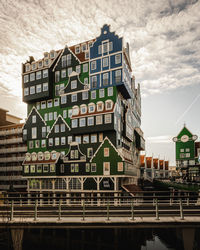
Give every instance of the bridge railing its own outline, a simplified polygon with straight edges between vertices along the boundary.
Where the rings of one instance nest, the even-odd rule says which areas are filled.
[[[183,220],[185,216],[200,216],[200,197],[198,193],[190,192],[182,192],[172,191],[174,192],[156,191],[151,192],[136,192],[133,197],[131,193],[113,192],[77,192],[33,193],[7,193],[0,197],[0,214],[3,221],[11,221],[15,218],[28,219],[32,219],[36,220],[40,218],[48,218],[61,220],[61,218],[82,218],[82,220],[92,217],[98,218],[99,217],[104,217],[108,220],[112,217],[127,217],[133,220],[137,217],[154,217],[157,221],[161,217],[166,217],[178,216]]]

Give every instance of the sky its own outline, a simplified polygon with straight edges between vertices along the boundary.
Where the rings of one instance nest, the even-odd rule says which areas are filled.
[[[70,46],[96,37],[100,34],[100,28],[106,23],[111,26],[111,31],[115,31],[119,36],[123,36],[126,42],[130,43],[130,51],[133,73],[136,79],[136,83],[140,83],[142,98],[142,127],[146,144],[146,155],[163,158],[170,161],[170,165],[175,165],[175,148],[172,138],[177,135],[185,123],[189,130],[200,137],[200,118],[199,114],[200,96],[200,13],[200,1],[194,0],[73,0],[0,0],[0,107],[9,110],[11,114],[26,118],[26,104],[22,103],[21,66],[31,55],[37,60],[43,57],[43,53],[55,49],[61,49],[66,45]]]

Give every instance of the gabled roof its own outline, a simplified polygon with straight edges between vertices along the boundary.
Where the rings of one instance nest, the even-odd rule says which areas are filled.
[[[33,106],[24,124],[22,128],[23,130],[24,128],[24,127],[31,116],[33,112],[37,112],[35,113],[40,117],[46,127],[46,124],[47,126],[46,122],[35,107],[36,106]]]
[[[181,137],[181,135],[183,131],[189,133],[191,137],[193,135],[190,131],[186,126],[185,123],[182,129],[177,136],[177,138]]]
[[[79,143],[75,142],[71,142],[70,145],[70,147],[68,153],[64,156],[63,161],[64,162],[85,162],[86,160],[86,155],[80,150]],[[79,154],[83,156],[83,159],[79,158],[81,159],[74,159],[71,161],[72,160],[67,160],[67,156],[71,154],[70,153],[72,147],[76,147],[75,148],[77,147],[79,153],[81,153]]]

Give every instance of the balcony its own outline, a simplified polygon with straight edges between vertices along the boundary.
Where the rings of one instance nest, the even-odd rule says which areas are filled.
[[[23,146],[21,147],[7,148],[0,149],[0,154],[3,153],[8,153],[23,152],[27,152],[27,146]]]
[[[23,141],[21,137],[17,138],[8,139],[0,140],[0,145],[11,144],[18,143],[22,143]]]
[[[22,180],[22,176],[20,175],[15,175],[17,176],[13,175],[9,175],[11,176],[0,176],[0,181],[11,181]]]
[[[17,134],[21,134],[22,132],[22,128],[18,128],[16,129],[2,130],[0,130],[0,136],[11,135]]]
[[[0,167],[0,172],[11,172],[18,171],[22,171],[22,166],[2,166],[4,167]]]
[[[0,163],[3,162],[5,163],[10,162],[22,162],[24,160],[25,156],[20,156],[16,157],[8,157],[0,158]]]

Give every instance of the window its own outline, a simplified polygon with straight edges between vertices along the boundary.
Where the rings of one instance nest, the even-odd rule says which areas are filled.
[[[87,112],[87,106],[85,105],[81,105],[80,110],[81,108],[81,114],[86,114]]]
[[[57,112],[54,112],[54,120],[58,119],[57,118]]]
[[[102,54],[102,45],[99,45],[98,48],[98,54]]]
[[[80,52],[80,46],[79,45],[75,47],[75,54],[79,54]]]
[[[109,157],[109,148],[104,148],[104,157]]]
[[[71,65],[71,58],[72,58],[71,54],[68,54],[67,57],[67,66]]]
[[[190,153],[186,153],[186,158],[190,157]]]
[[[105,162],[103,163],[104,171],[104,175],[110,175],[110,162]]]
[[[109,51],[112,51],[113,49],[113,42],[109,42]]]
[[[32,127],[32,139],[36,139],[37,137],[37,127]]]
[[[97,134],[92,134],[91,137],[91,143],[96,143],[97,141]]]
[[[70,158],[73,159],[74,159],[75,155],[75,154],[74,150],[71,150],[70,153]]]
[[[96,125],[99,125],[103,123],[102,115],[98,115],[97,117],[96,115]]]
[[[188,148],[186,148],[186,152],[190,152],[190,149]]]
[[[51,111],[49,114],[49,121],[53,120],[53,113]]]
[[[29,80],[29,75],[24,75],[24,83],[27,83]]]
[[[50,152],[46,151],[44,154],[45,158],[45,160],[50,160]],[[51,139],[53,140],[52,137]]]
[[[88,172],[90,172],[90,164],[88,163],[86,163],[85,167],[86,167],[85,171]]]
[[[45,164],[43,166],[43,172],[46,173],[49,171],[49,165]]]
[[[103,140],[103,133],[99,133],[99,142],[102,142]]]
[[[60,126],[60,130],[61,132],[65,132],[65,124],[63,122]]]
[[[66,119],[67,117],[67,110],[63,110],[63,118]],[[61,104],[62,102],[62,97],[61,99]]]
[[[56,71],[55,74],[55,81],[56,83],[60,81],[60,71]]]
[[[69,145],[72,141],[72,136],[68,136],[68,143]]]
[[[50,164],[50,172],[55,172],[55,165],[54,164]]]
[[[115,54],[115,64],[117,64],[121,63],[121,54],[117,54],[116,56]]]
[[[71,164],[70,168],[71,166],[71,172],[75,172],[75,164]]]
[[[103,58],[103,67],[108,67],[108,57],[104,57],[106,58]]]
[[[54,99],[54,106],[56,106],[54,107],[59,106],[59,98],[55,98],[57,99]]]
[[[86,119],[85,118],[81,118],[80,120],[79,118],[79,126],[81,127],[85,127],[86,125]]]
[[[59,124],[56,124],[54,128],[55,133],[59,133]]]
[[[48,91],[48,83],[43,83],[43,91]]]
[[[32,149],[33,147],[33,141],[29,141],[29,149]]]
[[[37,140],[35,142],[35,148],[39,148],[40,146],[40,142],[41,141]]]
[[[46,147],[46,140],[43,139],[41,142],[41,147],[44,148]]]
[[[23,135],[26,136],[27,134],[27,129],[23,129]]]
[[[30,71],[30,64],[26,64],[25,66],[26,72],[29,71]]]
[[[75,139],[76,142],[80,144],[81,144],[81,136],[76,136]]]
[[[103,53],[107,53],[108,51],[108,43],[106,42],[104,43],[103,44]]]
[[[87,44],[85,43],[81,45],[82,49],[82,53],[83,52],[87,50]]]
[[[79,107],[78,106],[74,106],[72,109],[72,114],[73,116],[77,116],[79,113]]]
[[[67,96],[65,95],[63,96],[61,96],[61,104],[63,104],[67,103]]]
[[[89,113],[91,113],[95,112],[95,104],[93,103],[91,103],[88,105]]]
[[[93,126],[94,124],[94,117],[88,117],[87,120],[87,125],[89,126]]]
[[[36,85],[36,93],[40,93],[42,89],[42,85],[41,84],[37,84],[39,85]]]
[[[105,117],[105,124],[111,123],[112,121],[112,119],[111,114],[106,114]]]
[[[97,111],[99,112],[103,111],[104,107],[104,103],[101,101],[99,102],[97,102]]]
[[[89,135],[83,135],[83,144],[85,144],[89,143]]]
[[[66,143],[66,137],[61,137],[61,145],[65,145]]]
[[[29,88],[27,87],[25,88],[24,89],[24,96],[30,95],[29,94]]]
[[[89,51],[86,51],[85,54],[85,59],[89,59]]]
[[[35,73],[31,73],[30,76],[30,81],[35,81]]]
[[[72,82],[71,80],[71,89],[76,89],[77,87],[77,80],[73,80]]]
[[[32,118],[32,123],[36,123],[36,115],[33,115]]]
[[[72,116],[72,109],[69,109],[68,112],[68,117],[71,118]]]
[[[72,122],[72,128],[77,128],[78,124],[78,120],[77,119],[73,119]]]
[[[36,80],[42,79],[41,78],[41,71],[37,71],[39,72],[36,72]]]
[[[92,61],[91,64],[91,70],[95,70],[96,68],[96,61]]]
[[[24,168],[24,173],[29,173],[29,165],[25,165]]]
[[[87,64],[83,64],[83,70],[84,74],[86,72],[88,72],[88,64],[86,63]]]
[[[88,91],[84,91],[83,93],[82,91],[82,100],[84,100],[88,99]]]
[[[70,76],[72,72],[72,67],[68,68],[68,76]]]
[[[35,86],[31,86],[30,89],[30,94],[35,94]]]
[[[97,76],[92,76],[91,80],[92,84],[92,88],[96,88],[97,86]]]
[[[88,78],[84,78],[84,84],[88,84]]]
[[[55,53],[56,52],[52,51],[50,53],[50,57],[52,60],[55,56]]]
[[[108,100],[105,102],[106,108],[106,110],[111,110],[113,106],[113,101],[112,100]]]
[[[61,70],[61,78],[65,78],[66,76],[66,69],[62,69],[64,70]]]
[[[39,110],[40,108],[40,102],[37,102],[36,105],[36,109]]]
[[[79,75],[81,72],[81,67],[82,66],[78,65],[76,67],[76,71]]]
[[[77,94],[72,94],[71,97],[71,102],[77,102]]]
[[[46,127],[42,127],[42,136],[43,138],[46,137]]]
[[[79,164],[75,164],[75,172],[79,172]]]
[[[36,70],[37,66],[37,65],[34,61],[32,64],[32,70]]]
[[[87,157],[90,158],[93,156],[93,148],[87,148]]]
[[[91,172],[96,172],[96,163],[91,163]]]
[[[63,56],[62,57],[62,67],[66,67],[67,63],[67,56],[65,55]]]
[[[94,91],[91,91],[91,99],[96,99],[96,90],[92,90]]]
[[[108,85],[109,79],[109,73],[104,73],[103,76],[103,85],[106,86]]]
[[[99,92],[99,98],[104,98],[105,96],[105,90],[104,89],[100,89]]]
[[[55,146],[59,146],[60,142],[59,138],[60,139],[59,137],[55,137]]]
[[[121,70],[116,70],[115,73],[115,81],[116,83],[120,83],[121,81]]]
[[[49,146],[53,146],[53,138],[49,138]]]
[[[44,62],[44,66],[48,66],[49,62],[50,62],[49,59],[45,59]]]
[[[184,152],[184,149],[180,149],[180,152]]]
[[[35,173],[35,165],[31,165],[30,167],[30,171],[31,173]]]
[[[108,96],[113,96],[113,87],[109,87],[108,90]]]
[[[50,108],[52,107],[52,100],[48,100],[47,103],[47,107]]]
[[[48,76],[48,69],[44,69],[46,70],[43,70],[43,78],[47,78]]]

